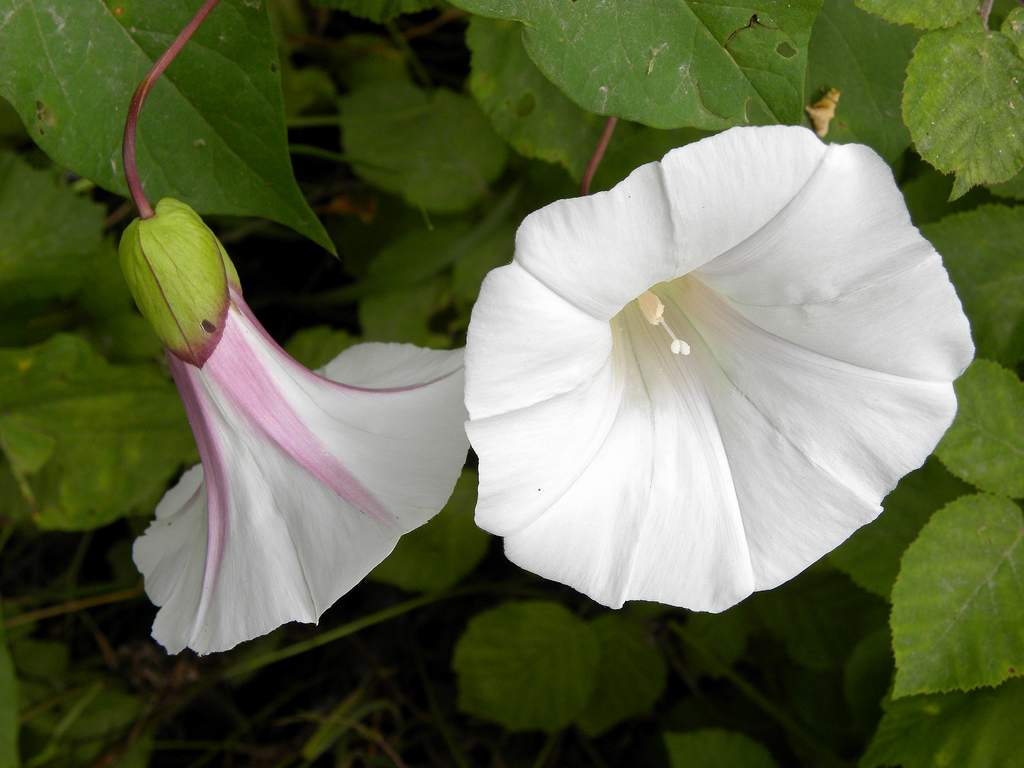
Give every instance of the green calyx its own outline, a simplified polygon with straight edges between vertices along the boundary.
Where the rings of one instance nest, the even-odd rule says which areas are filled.
[[[182,360],[201,367],[212,353],[222,334],[230,301],[228,286],[240,291],[238,275],[219,240],[189,206],[174,199],[166,198],[157,203],[154,217],[134,220],[124,231],[119,248],[121,268],[136,303],[167,349]]]

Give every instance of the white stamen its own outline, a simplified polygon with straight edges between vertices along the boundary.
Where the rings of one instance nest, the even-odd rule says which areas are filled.
[[[672,353],[679,355],[689,355],[691,350],[690,345],[686,342],[678,338],[663,318],[665,306],[657,296],[649,290],[639,296],[636,300],[645,318],[650,324],[663,327],[672,340],[670,347]]]

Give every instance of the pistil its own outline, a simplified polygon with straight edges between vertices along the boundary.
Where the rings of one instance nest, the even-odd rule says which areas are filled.
[[[691,349],[688,343],[678,338],[674,332],[664,319],[665,304],[651,291],[644,291],[636,300],[645,318],[651,325],[659,326],[667,333],[671,340],[670,348],[673,354],[689,356]]]

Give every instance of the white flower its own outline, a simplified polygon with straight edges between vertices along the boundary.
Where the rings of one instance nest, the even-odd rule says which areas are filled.
[[[638,169],[610,192],[555,203],[527,217],[517,234],[515,260],[487,276],[470,323],[466,362],[468,434],[481,462],[477,524],[503,537],[511,561],[617,608],[627,599],[653,600],[699,610],[722,611],[756,590],[770,589],[791,578],[879,514],[881,500],[902,476],[922,463],[952,420],[956,405],[951,384],[973,355],[968,325],[939,257],[913,226],[888,166],[866,146],[825,146],[806,128],[737,128],[682,148]]]
[[[324,378],[305,369],[272,341],[233,287],[221,337],[201,368],[167,354],[199,448],[203,466],[191,468],[157,506],[156,519],[134,545],[133,558],[145,578],[146,593],[159,608],[152,635],[173,654],[188,646],[200,653],[225,650],[289,621],[312,622],[389,554],[402,534],[428,521],[448,500],[469,448],[463,430],[462,351],[433,351],[400,344],[364,344],[348,349],[324,368]]]

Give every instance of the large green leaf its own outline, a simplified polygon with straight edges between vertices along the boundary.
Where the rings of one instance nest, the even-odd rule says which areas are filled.
[[[353,15],[368,19],[378,23],[387,21],[405,13],[413,13],[427,9],[435,5],[435,0],[314,0],[315,4],[322,6],[345,11]]]
[[[650,632],[644,625],[615,613],[607,613],[589,623],[600,643],[600,660],[593,693],[585,709],[577,718],[581,730],[589,736],[600,734],[620,722],[649,711],[664,690],[667,673],[665,663]]]
[[[956,174],[952,197],[959,197],[974,185],[1008,181],[1024,167],[1024,131],[1020,130],[1020,111],[1024,106],[1024,64],[1010,38],[1002,34],[986,32],[976,19],[953,29],[931,32],[922,37],[915,48],[907,73],[902,106],[904,121],[909,128],[916,149],[927,161],[943,172]]]
[[[1024,520],[1020,510],[1012,501],[985,495],[972,495],[954,501],[935,514],[903,557],[900,573],[893,590],[891,624],[896,665],[894,697],[996,685],[1024,671]]]
[[[496,722],[512,731],[533,730],[557,731],[567,726],[582,713],[595,689],[600,659],[600,643],[596,633],[590,626],[556,603],[540,601],[506,603],[477,615],[470,622],[455,648],[453,666],[458,678],[458,707],[466,713]]]
[[[664,740],[669,756],[669,768],[774,768],[776,763],[766,748],[743,733],[709,728],[685,733],[664,733]]]
[[[856,0],[856,5],[863,9],[894,23],[913,25],[923,29],[933,29],[955,25],[968,18],[978,10],[979,0]]]
[[[493,20],[477,16],[471,20],[466,39],[473,55],[469,85],[473,95],[498,132],[522,155],[561,164],[577,179],[581,178],[601,134],[604,119],[583,110],[569,99],[542,74],[530,59],[523,45],[521,26],[513,22]]]
[[[953,694],[910,697],[886,703],[884,716],[865,754],[859,764],[860,768],[875,768],[898,765],[904,768],[1000,768],[1018,765],[1024,750],[1024,731],[1019,717],[1024,710],[1024,681],[1013,680],[995,689]]]
[[[84,529],[99,526],[141,507],[148,511],[180,464],[194,459],[194,444],[173,386],[151,366],[114,366],[105,362],[80,338],[62,335],[34,348],[0,350],[0,449],[20,483],[26,506],[43,528]]]
[[[924,233],[941,254],[970,320],[978,356],[995,360],[1012,367],[1024,357],[1024,260],[1021,256],[1020,243],[1024,242],[1024,208],[993,205],[987,205],[968,212],[947,217],[924,228]]]
[[[357,173],[373,185],[401,195],[413,206],[436,212],[457,212],[470,207],[488,191],[488,185],[500,175],[506,160],[506,146],[494,132],[487,119],[471,99],[443,88],[428,92],[402,80],[367,85],[343,97],[340,103],[343,144]]]
[[[543,73],[583,108],[602,115],[614,115],[660,128],[689,127],[716,129],[751,123],[799,123],[803,120],[804,88],[808,41],[821,0],[763,0],[754,4],[729,0],[581,0],[577,2],[522,0],[456,0],[455,5],[484,16],[521,22],[526,50]]]
[[[831,122],[827,136],[829,142],[857,142],[870,145],[891,163],[910,145],[910,134],[902,122],[900,106],[904,74],[918,36],[913,30],[892,25],[855,7],[847,0],[825,0],[812,32],[809,53],[807,88],[810,99],[833,88],[841,91],[835,115]]]
[[[0,283],[0,306],[35,299],[67,296],[79,288],[101,240],[105,213],[103,207],[77,195],[58,179],[57,174],[49,170],[36,170],[11,152],[0,152]]]
[[[264,2],[226,0],[218,6],[153,90],[141,119],[138,152],[140,171],[146,192],[153,202],[164,196],[180,198],[202,213],[262,216],[286,224],[332,251],[334,247],[303,197],[291,172],[276,49]],[[0,0],[0,93],[16,107],[34,140],[55,160],[108,189],[125,194],[120,148],[127,105],[136,85],[198,7],[189,0],[138,0],[111,4],[100,0]]]
[[[936,456],[957,476],[984,490],[1016,498],[1024,496],[1024,386],[1013,373],[988,360],[976,360],[955,384],[958,410],[954,423],[936,448]]]
[[[474,524],[473,515],[476,501],[477,475],[470,469],[462,473],[449,500],[440,513],[425,525],[403,536],[393,552],[371,572],[370,578],[411,591],[434,591],[449,588],[473,570],[486,553],[490,537]]]
[[[0,613],[0,766],[7,768],[16,768],[19,764],[18,739],[19,722],[18,717],[18,683],[13,663],[7,647],[5,632],[2,622],[4,614]]]
[[[905,476],[883,502],[884,512],[876,520],[860,529],[829,556],[831,563],[847,574],[859,586],[888,600],[898,573],[903,552],[917,536],[921,528],[936,510],[961,495],[970,492],[970,487],[950,474],[937,459],[931,458],[921,468]]]

